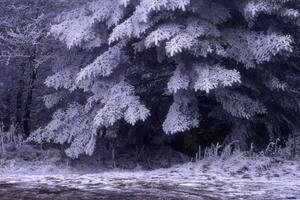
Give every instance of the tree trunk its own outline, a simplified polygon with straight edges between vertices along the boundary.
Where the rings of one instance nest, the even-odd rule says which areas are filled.
[[[21,125],[23,120],[22,117],[23,99],[24,86],[25,82],[24,80],[25,72],[25,67],[23,62],[20,67],[21,67],[21,71],[17,87],[16,102],[15,119],[16,123],[19,125]]]
[[[30,134],[31,130],[31,108],[33,100],[33,96],[34,86],[37,76],[37,74],[36,70],[34,66],[34,61],[30,62],[30,63],[32,70],[30,77],[29,85],[27,95],[24,107],[24,113],[22,126],[24,133],[26,139]]]

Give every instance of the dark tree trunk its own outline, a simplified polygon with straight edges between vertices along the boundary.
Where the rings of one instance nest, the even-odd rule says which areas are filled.
[[[30,60],[29,65],[29,67],[32,69],[30,75],[29,84],[27,92],[27,96],[25,101],[24,110],[23,120],[22,124],[22,128],[24,132],[25,138],[26,138],[30,135],[31,129],[31,114],[32,110],[31,110],[33,99],[33,95],[35,83],[37,76],[37,72],[35,66],[35,62],[36,52],[34,49],[33,56]]]
[[[31,129],[31,109],[33,98],[34,83],[36,79],[36,71],[35,68],[32,72],[31,76],[30,83],[28,90],[28,92],[25,104],[24,111],[23,124],[22,124],[25,137],[28,137],[30,133]]]
[[[21,67],[21,71],[17,87],[16,102],[15,119],[16,123],[19,125],[21,125],[23,120],[22,112],[23,110],[23,96],[24,88],[25,80],[24,82],[25,71],[25,67],[23,62],[20,67]]]

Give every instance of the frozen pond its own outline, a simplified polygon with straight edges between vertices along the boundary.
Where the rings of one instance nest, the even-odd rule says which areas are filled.
[[[218,199],[231,200],[242,199],[256,200],[265,199],[300,199],[300,181],[297,179],[290,179],[274,178],[270,179],[262,178],[254,178],[246,177],[242,178],[213,174],[202,174],[194,170],[187,170],[183,172],[176,169],[169,170],[141,171],[136,172],[116,171],[93,174],[77,174],[55,175],[5,175],[0,176],[0,200],[24,199],[28,200],[37,199],[65,200],[70,199],[86,199],[129,200],[137,199],[140,200],[172,199],[176,200],[183,199],[211,200]]]

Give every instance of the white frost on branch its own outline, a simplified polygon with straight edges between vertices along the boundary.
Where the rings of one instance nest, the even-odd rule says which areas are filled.
[[[103,126],[110,127],[119,120],[123,118],[129,123],[133,125],[139,120],[144,121],[150,115],[150,111],[141,103],[139,97],[135,96],[134,87],[123,81],[122,81],[111,88],[108,92],[107,96],[103,98],[102,102],[104,105],[104,107],[100,109],[95,117],[94,122],[95,126]]]
[[[232,86],[235,83],[241,83],[241,77],[240,73],[236,70],[231,70],[225,69],[225,68],[218,65],[212,66],[209,65],[205,63],[198,63],[193,66],[194,70],[196,73],[196,75],[194,83],[194,87],[195,91],[204,91],[208,93],[212,90],[217,88],[224,87]]]
[[[165,133],[169,134],[173,134],[186,131],[192,128],[198,127],[199,125],[200,116],[198,108],[197,100],[194,95],[186,91],[181,91],[174,94],[174,101],[170,108],[165,120],[163,124],[163,129]]]

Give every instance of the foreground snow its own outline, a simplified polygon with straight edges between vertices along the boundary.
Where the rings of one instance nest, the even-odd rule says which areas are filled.
[[[168,169],[160,169],[152,171],[134,171],[114,170],[98,173],[90,173],[82,174],[73,172],[61,174],[36,175],[38,173],[24,175],[18,174],[1,174],[0,180],[0,195],[5,197],[9,191],[19,191],[19,195],[26,190],[39,191],[38,194],[34,194],[36,198],[44,193],[48,194],[53,199],[62,199],[63,195],[67,195],[69,189],[73,198],[80,199],[253,199],[257,200],[262,199],[300,199],[300,163],[296,161],[287,161],[273,158],[263,157],[253,159],[249,159],[239,155],[235,155],[226,160],[218,159],[214,160],[208,159],[193,163],[189,163],[172,167]],[[58,194],[60,190],[61,195],[51,196],[53,194]],[[27,198],[31,196],[27,193]]]

